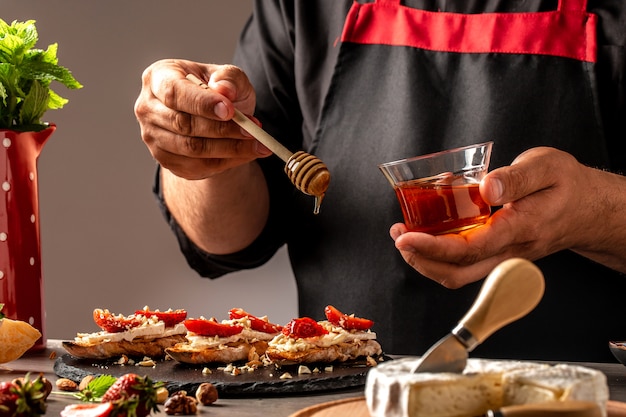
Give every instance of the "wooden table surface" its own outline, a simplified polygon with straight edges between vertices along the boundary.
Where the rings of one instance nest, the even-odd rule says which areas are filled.
[[[204,407],[200,406],[197,415],[205,415],[215,417],[236,417],[266,415],[287,417],[296,412],[308,406],[346,398],[358,397],[363,395],[362,387],[360,388],[343,390],[335,392],[304,395],[290,395],[282,397],[254,398],[221,398],[213,405]],[[54,360],[52,356],[66,353],[61,346],[61,342],[57,340],[49,340],[46,351],[34,354],[28,354],[17,360],[0,366],[0,381],[11,380],[16,377],[23,376],[28,372],[35,373],[43,372],[45,376],[54,383],[58,378],[53,371]],[[614,401],[626,402],[626,367],[618,363],[588,363],[582,362],[578,364],[603,371],[607,376],[610,392],[610,399]],[[58,416],[65,405],[79,402],[71,397],[53,394],[48,399],[48,416]],[[166,415],[160,406],[161,412],[153,415]]]

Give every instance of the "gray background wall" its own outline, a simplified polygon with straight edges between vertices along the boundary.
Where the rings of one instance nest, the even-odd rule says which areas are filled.
[[[42,49],[55,42],[59,44],[59,62],[71,70],[85,88],[71,91],[57,84],[56,91],[71,101],[64,109],[47,112],[46,119],[57,124],[57,130],[44,148],[39,160],[40,211],[48,338],[73,338],[76,331],[95,331],[91,315],[95,307],[109,308],[113,312],[127,314],[146,305],[155,308],[186,308],[191,316],[203,315],[225,318],[229,308],[239,306],[257,314],[267,314],[273,321],[285,323],[296,315],[297,302],[294,282],[284,250],[266,265],[255,270],[240,272],[215,280],[202,279],[187,266],[169,229],[162,218],[151,192],[155,164],[139,136],[139,128],[133,113],[133,106],[140,89],[140,76],[145,67],[159,58],[182,58],[206,62],[225,63],[230,61],[239,32],[251,10],[251,0],[114,0],[100,1],[78,0],[0,0],[0,17],[6,21],[35,19]]]

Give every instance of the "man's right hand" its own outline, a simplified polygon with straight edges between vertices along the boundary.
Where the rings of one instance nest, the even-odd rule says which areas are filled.
[[[245,164],[258,158],[269,156],[271,152],[230,120],[236,107],[245,114],[252,114],[256,103],[255,91],[244,72],[232,65],[203,64],[184,60],[169,59],[155,62],[143,72],[141,92],[135,104],[135,114],[140,125],[142,139],[157,162],[177,176],[190,180],[210,178],[231,168]],[[186,78],[186,74],[193,74],[208,84],[209,88],[202,88]]]

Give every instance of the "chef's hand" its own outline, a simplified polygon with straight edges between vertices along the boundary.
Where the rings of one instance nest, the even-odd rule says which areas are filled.
[[[519,257],[535,260],[564,249],[571,249],[619,270],[626,268],[624,257],[624,236],[616,236],[616,231],[610,228],[626,229],[625,224],[616,217],[623,216],[623,205],[615,215],[621,197],[619,190],[626,190],[624,177],[584,166],[569,154],[552,148],[533,148],[523,153],[509,166],[493,170],[481,182],[480,189],[482,197],[493,206],[504,206],[493,214],[485,225],[456,234],[447,234],[436,236],[408,231],[404,224],[398,223],[391,227],[390,234],[406,262],[422,274],[449,288],[457,288],[485,277],[500,262],[512,257]]]
[[[142,75],[142,90],[135,104],[135,113],[141,128],[141,136],[154,158],[163,166],[179,177],[192,180],[208,178],[232,168],[271,154],[271,152],[230,120],[236,107],[245,114],[253,114],[256,102],[255,92],[246,75],[237,66],[204,64],[183,60],[169,59],[156,62],[147,68]],[[190,73],[207,82],[209,89],[204,89],[185,78]]]

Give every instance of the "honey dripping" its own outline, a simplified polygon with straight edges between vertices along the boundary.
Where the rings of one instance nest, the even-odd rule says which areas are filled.
[[[324,194],[320,194],[322,195],[315,195],[314,198],[315,198],[314,203],[314,207],[313,214],[315,215],[319,214],[321,206],[322,201],[324,197]]]

